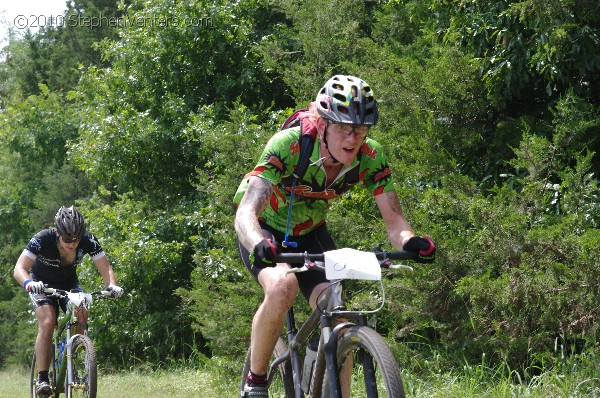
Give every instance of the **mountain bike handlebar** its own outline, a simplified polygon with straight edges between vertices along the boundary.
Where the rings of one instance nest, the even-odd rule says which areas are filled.
[[[44,293],[57,297],[67,297],[69,293],[70,292],[60,289],[47,287],[44,289]],[[97,295],[101,296],[104,298],[112,298],[112,291],[102,290],[101,291],[97,291],[90,293],[90,294],[94,296]]]
[[[285,253],[279,254],[274,261],[295,264],[303,264],[303,266],[299,268],[293,268],[288,271],[288,273],[295,273],[304,272],[310,270],[326,271],[323,264],[325,255],[323,254],[312,254],[306,252],[302,253]],[[382,268],[390,268],[394,269],[401,268],[413,271],[413,268],[409,266],[401,264],[391,264],[391,260],[415,260],[419,254],[416,252],[400,250],[390,251],[385,251],[377,249],[373,250]]]
[[[278,262],[283,262],[301,264],[308,262],[324,261],[324,254],[310,254],[305,252],[303,253],[283,253],[278,255],[275,260]],[[418,254],[417,252],[400,250],[392,251],[375,250],[373,251],[380,262],[392,260],[413,260],[417,258]],[[385,268],[385,263],[381,265]]]

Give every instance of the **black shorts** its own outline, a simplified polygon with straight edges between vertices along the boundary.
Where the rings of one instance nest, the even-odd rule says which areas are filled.
[[[319,254],[331,250],[335,250],[336,246],[327,229],[326,224],[323,224],[308,234],[296,237],[290,237],[289,239],[298,243],[298,247],[295,248],[289,247],[281,249],[285,253],[300,253],[307,252],[311,254]],[[306,299],[308,300],[315,286],[323,282],[327,282],[324,272],[314,270],[295,274],[298,280],[300,290]],[[241,257],[246,267],[256,280],[261,269],[256,267],[250,262],[248,249],[247,251],[238,239],[238,246]],[[264,237],[280,244],[285,239],[285,234],[275,230],[263,223],[260,223]],[[292,265],[296,267],[302,266],[299,264]]]

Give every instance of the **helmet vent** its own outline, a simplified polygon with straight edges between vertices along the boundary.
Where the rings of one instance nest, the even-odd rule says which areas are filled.
[[[344,102],[347,100],[345,96],[339,93],[336,93],[332,96],[339,101]]]
[[[348,114],[348,108],[344,106],[340,105],[338,105],[337,108],[338,112],[339,112],[346,115]]]

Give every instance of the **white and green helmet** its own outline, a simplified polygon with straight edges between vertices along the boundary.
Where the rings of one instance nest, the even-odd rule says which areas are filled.
[[[317,110],[322,117],[336,123],[368,125],[376,125],[378,118],[378,113],[377,104],[370,86],[363,80],[354,76],[344,75],[335,75],[326,82],[319,92],[316,99]]]

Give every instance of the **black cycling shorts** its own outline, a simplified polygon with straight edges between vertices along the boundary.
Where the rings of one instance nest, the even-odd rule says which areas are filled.
[[[289,247],[281,249],[285,253],[302,253],[307,252],[311,254],[320,254],[327,251],[336,249],[335,243],[331,237],[325,223],[307,234],[296,237],[289,237],[289,239],[298,243],[298,247],[295,248]],[[315,287],[322,282],[327,282],[324,272],[314,270],[295,274],[298,280],[300,290],[307,300]],[[241,257],[246,267],[256,280],[261,269],[256,267],[250,262],[248,249],[247,251],[238,239],[238,246]],[[260,223],[264,237],[280,244],[285,239],[285,234],[271,228],[263,222]],[[297,267],[301,266],[301,264],[293,264],[292,266]]]

